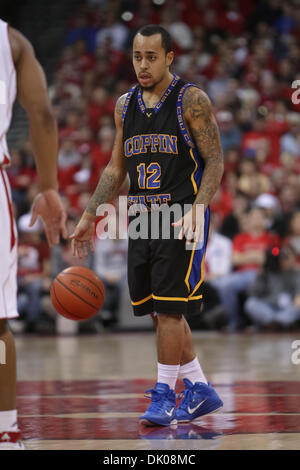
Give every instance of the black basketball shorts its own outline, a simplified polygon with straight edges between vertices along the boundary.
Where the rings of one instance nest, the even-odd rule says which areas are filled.
[[[147,223],[148,239],[139,238],[133,239],[131,226],[129,224],[128,265],[128,277],[129,289],[134,315],[141,316],[155,312],[163,314],[192,314],[200,312],[200,305],[202,300],[201,287],[203,280],[204,259],[208,236],[209,224],[209,207],[205,211],[204,242],[202,246],[193,242],[186,250],[186,239],[179,240],[177,236],[179,229],[171,226],[174,219],[172,212],[169,222],[163,218],[164,211],[159,211],[159,234],[158,238],[151,236],[151,223],[157,227],[157,218],[151,222],[151,211],[129,217],[130,224],[138,215],[141,219],[140,228]],[[162,239],[162,229],[166,223],[170,226],[170,239]]]

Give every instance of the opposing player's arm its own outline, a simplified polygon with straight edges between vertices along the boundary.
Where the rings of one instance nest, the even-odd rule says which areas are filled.
[[[113,200],[116,196],[125,179],[127,172],[126,161],[123,150],[123,132],[122,117],[123,109],[127,94],[124,94],[118,100],[115,109],[115,115],[116,135],[110,161],[107,166],[103,171],[96,189],[90,199],[87,207],[84,213],[93,218],[95,218],[97,209],[100,204],[107,203]]]
[[[195,200],[195,204],[204,204],[205,209],[211,201],[221,181],[224,169],[224,161],[219,132],[215,118],[212,111],[212,107],[209,99],[205,93],[196,87],[188,87],[184,93],[183,102],[183,111],[185,121],[196,145],[205,163],[205,166],[199,190]]]
[[[58,148],[57,127],[48,95],[46,79],[42,68],[35,56],[33,48],[29,41],[18,31],[9,27],[9,36],[17,77],[17,95],[20,103],[28,114],[30,123],[30,135],[34,153],[39,179],[41,190],[52,189],[57,189],[57,162]]]

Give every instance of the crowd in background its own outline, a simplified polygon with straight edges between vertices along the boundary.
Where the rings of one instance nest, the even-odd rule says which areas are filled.
[[[191,326],[203,328],[225,327],[235,330],[251,326],[259,329],[296,327],[300,317],[300,94],[292,86],[293,81],[300,80],[300,9],[297,1],[205,0],[142,0],[114,1],[89,0],[75,13],[66,26],[66,39],[58,61],[55,79],[50,88],[50,94],[59,129],[59,177],[60,189],[69,217],[69,228],[71,232],[110,157],[115,133],[113,115],[116,100],[136,82],[131,60],[131,40],[139,27],[151,23],[159,23],[169,31],[174,42],[175,60],[172,70],[185,79],[200,86],[210,97],[220,130],[225,162],[225,170],[221,185],[211,204],[211,226],[205,264],[205,304],[201,320],[191,319]],[[20,148],[12,149],[12,164],[8,171],[15,205],[15,213],[19,230],[19,309],[25,320],[27,331],[34,331],[45,313],[51,311],[48,300],[50,280],[64,267],[80,262],[72,258],[69,243],[64,243],[49,252],[39,226],[28,229],[28,215],[31,203],[38,190],[31,146],[27,140]],[[84,262],[100,274],[110,294],[100,320],[108,326],[117,324],[118,301],[121,287],[126,280],[126,244],[119,242],[103,243],[96,240],[96,253]],[[122,194],[126,194],[126,187],[122,187]]]

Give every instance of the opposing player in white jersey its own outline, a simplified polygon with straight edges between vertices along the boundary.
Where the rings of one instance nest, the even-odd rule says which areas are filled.
[[[0,333],[1,361],[0,366],[0,450],[8,448],[21,448],[20,433],[17,422],[16,399],[16,359],[14,341],[12,334],[8,327],[8,319],[17,317],[17,286],[16,282],[17,262],[17,234],[12,211],[10,189],[5,167],[10,164],[10,159],[7,146],[6,135],[10,125],[13,104],[16,97],[29,115],[31,138],[39,180],[40,192],[35,199],[32,208],[31,226],[40,215],[44,222],[48,242],[50,246],[59,243],[60,233],[66,238],[66,215],[58,193],[57,172],[57,128],[48,97],[46,81],[44,73],[34,54],[33,48],[26,38],[19,32],[0,19],[0,218],[1,224],[0,241]]]

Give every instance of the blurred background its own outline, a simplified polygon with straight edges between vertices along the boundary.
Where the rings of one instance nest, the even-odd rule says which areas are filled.
[[[300,78],[300,2],[296,0],[285,1],[157,0],[65,0],[46,2],[37,0],[13,1],[1,0],[0,16],[25,34],[33,43],[38,58],[46,72],[54,111],[59,125],[59,177],[60,189],[69,217],[68,228],[71,233],[110,158],[115,133],[113,114],[116,101],[121,94],[126,93],[136,80],[131,62],[131,45],[134,34],[143,25],[153,23],[161,24],[169,31],[174,41],[175,61],[172,70],[188,81],[197,84],[209,95],[220,130],[225,160],[225,171],[221,186],[211,204],[212,217],[205,265],[204,302],[201,315],[189,318],[191,329],[233,331],[283,331],[300,328],[300,115],[300,95],[292,101],[292,83]],[[91,321],[68,325],[60,320],[50,304],[49,290],[53,277],[67,266],[81,264],[72,258],[68,241],[49,251],[41,227],[28,228],[30,206],[38,190],[32,150],[28,137],[27,117],[17,103],[9,138],[12,160],[8,173],[12,188],[15,215],[19,232],[18,305],[21,319],[10,322],[15,332],[52,334],[69,331],[80,334],[151,327],[148,319],[134,319],[131,310],[126,277],[127,241],[123,239],[100,241],[96,239],[96,252],[82,263],[98,272],[105,285],[107,295],[103,309]],[[122,187],[121,194],[126,194],[126,187]]]

